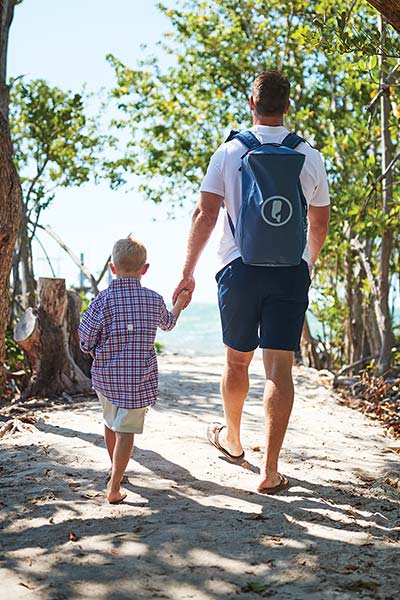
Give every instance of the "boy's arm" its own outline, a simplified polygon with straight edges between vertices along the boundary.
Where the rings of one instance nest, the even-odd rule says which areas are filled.
[[[161,301],[160,316],[158,326],[165,331],[169,331],[173,329],[176,324],[177,317],[174,313],[167,310],[164,300],[161,297]]]
[[[160,321],[159,326],[162,330],[169,331],[174,327],[181,312],[188,302],[190,294],[185,290],[179,294],[179,295],[173,306],[172,310],[168,311],[163,300],[162,300]]]
[[[102,327],[101,315],[102,313],[102,304],[99,297],[96,297],[89,306],[83,317],[79,326],[78,331],[80,342],[80,347],[83,352],[93,355],[94,350],[98,344],[100,338]]]

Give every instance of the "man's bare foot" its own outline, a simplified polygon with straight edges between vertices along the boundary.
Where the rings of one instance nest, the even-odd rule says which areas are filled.
[[[118,504],[124,501],[127,496],[127,493],[120,489],[116,491],[115,490],[111,490],[111,486],[107,486],[107,499],[110,504]]]

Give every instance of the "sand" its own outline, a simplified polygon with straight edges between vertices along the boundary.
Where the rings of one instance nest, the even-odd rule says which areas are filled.
[[[228,463],[206,440],[205,430],[210,421],[223,419],[219,390],[222,358],[160,356],[160,396],[158,405],[149,412],[143,436],[137,436],[135,452],[128,467],[127,502],[116,506],[107,505],[104,495],[108,461],[102,438],[101,414],[95,397],[68,399],[63,403],[34,409],[36,423],[1,440],[0,469],[0,507],[2,518],[0,536],[0,599],[75,599],[118,600],[162,598],[174,600],[204,600],[277,598],[281,600],[320,599],[399,598],[400,503],[399,456],[393,449],[400,444],[385,436],[381,427],[361,414],[340,405],[327,377],[309,368],[295,368],[296,401],[282,456],[281,471],[290,478],[291,488],[279,496],[269,497],[255,493],[263,443],[262,412],[262,362],[258,355],[251,368],[251,392],[244,409],[243,438],[248,468]]]

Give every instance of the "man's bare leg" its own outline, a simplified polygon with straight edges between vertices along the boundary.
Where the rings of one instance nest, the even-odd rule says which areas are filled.
[[[229,453],[235,456],[239,456],[243,450],[240,439],[240,429],[243,406],[249,390],[249,385],[248,368],[255,352],[240,352],[226,346],[226,357],[224,370],[221,382],[221,391],[224,407],[225,421],[227,428],[221,431],[219,438],[220,444],[229,451]]]
[[[127,496],[121,492],[120,484],[131,456],[134,442],[134,433],[126,433],[116,432],[116,441],[113,456],[112,465],[111,478],[107,487],[107,498],[110,503],[118,502],[124,499]]]
[[[261,479],[258,487],[263,488],[273,487],[279,484],[281,480],[278,471],[278,459],[287,428],[293,404],[294,392],[292,376],[293,352],[278,350],[263,350],[263,356],[266,378],[264,397],[266,445],[265,454],[261,470]]]
[[[109,428],[105,425],[104,426],[104,436],[105,444],[110,458],[111,464],[113,460],[113,456],[116,440],[115,432]]]

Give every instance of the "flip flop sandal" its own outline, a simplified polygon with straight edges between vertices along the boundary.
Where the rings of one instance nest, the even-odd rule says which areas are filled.
[[[226,425],[222,425],[219,423],[214,422],[209,425],[207,429],[207,437],[208,441],[224,455],[230,462],[235,463],[240,463],[243,459],[245,454],[244,451],[238,456],[234,456],[219,443],[219,436],[222,429],[226,428]],[[217,426],[215,430],[211,428],[216,425]]]
[[[115,505],[120,504],[127,498],[127,494],[124,494],[121,499],[120,499],[116,501],[109,501],[108,500],[109,504]]]
[[[283,475],[279,474],[280,479],[280,483],[277,485],[273,487],[266,488],[258,487],[257,490],[258,493],[269,495],[273,495],[278,493],[283,490],[288,488],[289,486],[289,481],[287,477]]]

